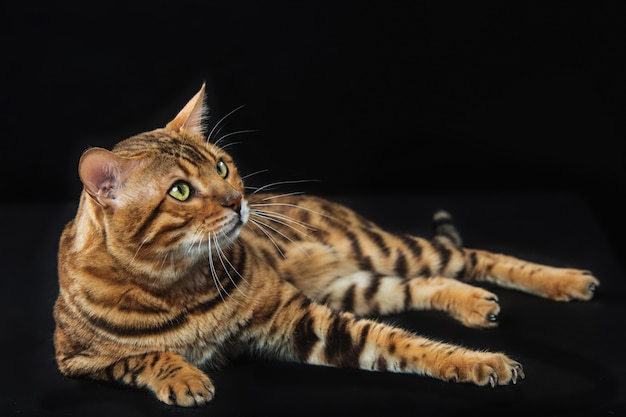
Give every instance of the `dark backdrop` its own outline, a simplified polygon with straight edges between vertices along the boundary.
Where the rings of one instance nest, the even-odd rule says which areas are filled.
[[[268,169],[248,180],[252,186],[283,180],[316,180],[283,187],[328,194],[412,191],[428,193],[451,192],[572,192],[583,196],[593,208],[604,231],[618,244],[626,173],[624,154],[624,7],[620,2],[495,2],[489,5],[470,2],[263,1],[141,2],[111,1],[3,2],[1,27],[3,55],[0,123],[2,127],[2,161],[0,168],[5,184],[2,201],[75,200],[81,188],[76,175],[77,160],[87,146],[110,146],[129,135],[164,125],[206,80],[213,123],[240,105],[247,105],[231,116],[222,133],[253,129],[259,132],[231,136],[228,140],[242,142],[230,148],[246,174]]]
[[[0,4],[1,63],[0,68],[0,176],[0,303],[5,382],[0,401],[1,415],[142,415],[223,415],[239,410],[254,415],[299,410],[318,415],[357,409],[392,412],[404,407],[426,414],[434,407],[437,415],[474,410],[539,415],[579,415],[599,407],[608,416],[624,410],[624,265],[624,191],[626,175],[624,156],[625,2],[521,2],[363,1],[123,1],[47,1],[3,0]],[[440,204],[451,210],[469,243],[545,263],[590,268],[603,281],[597,299],[589,303],[556,304],[517,292],[497,291],[504,310],[501,329],[485,332],[465,329],[434,314],[393,317],[392,321],[428,335],[480,348],[498,349],[522,356],[529,380],[510,389],[484,390],[422,378],[376,375],[263,362],[238,362],[226,371],[215,374],[219,400],[207,408],[189,410],[167,409],[147,393],[61,377],[54,362],[51,339],[54,324],[50,312],[57,293],[55,274],[57,241],[63,224],[72,217],[81,188],[77,175],[78,158],[88,146],[110,147],[125,137],[166,124],[203,83],[207,82],[212,125],[242,104],[247,106],[229,116],[220,134],[257,130],[228,137],[229,148],[254,187],[278,181],[315,180],[282,184],[278,189],[324,193],[351,203],[380,223],[404,232],[424,224]]]

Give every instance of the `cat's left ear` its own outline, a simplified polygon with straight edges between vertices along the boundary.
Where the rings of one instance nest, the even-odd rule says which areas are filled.
[[[203,83],[202,87],[184,107],[173,120],[166,125],[166,128],[178,132],[181,130],[185,130],[191,133],[198,134],[203,134],[203,123],[204,117],[208,110],[204,101],[205,83]]]
[[[119,157],[106,149],[98,148],[91,148],[84,153],[79,162],[79,175],[85,190],[97,203],[103,207],[117,208],[121,203],[119,198],[121,189],[125,179],[131,169],[137,165],[133,161]]]

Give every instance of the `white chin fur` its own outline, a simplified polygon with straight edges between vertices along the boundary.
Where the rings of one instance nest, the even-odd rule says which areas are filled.
[[[249,218],[249,208],[248,204],[246,200],[242,200],[241,204],[240,213],[240,220],[242,224],[242,225],[246,224]]]

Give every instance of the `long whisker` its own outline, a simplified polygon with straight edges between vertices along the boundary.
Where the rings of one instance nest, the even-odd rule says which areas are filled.
[[[224,288],[218,278],[213,261],[211,247],[211,235],[209,232],[208,245],[209,254],[208,256],[209,264],[212,277],[214,284],[220,298],[224,301],[224,296],[223,298],[222,291],[224,291],[228,296],[228,292]]]
[[[215,247],[216,245],[218,256],[223,268],[233,286],[245,297],[247,296],[239,287],[236,282],[228,271],[226,264],[227,263],[235,274],[239,276],[243,281],[247,283],[245,279],[236,269],[228,259],[226,255],[222,250],[217,239],[217,236],[214,235]],[[222,230],[222,235],[226,236],[224,232]]]
[[[224,122],[228,117],[242,108],[246,106],[245,105],[241,105],[230,112],[221,118],[213,127],[207,136],[206,140],[207,144],[211,142],[213,134],[218,126]]]
[[[257,190],[252,193],[252,195],[253,195],[267,188],[279,185],[292,184],[302,183],[309,182],[316,182],[320,180],[311,179],[313,180],[292,180],[282,181],[270,183],[258,188]]]
[[[244,180],[252,176],[256,175],[269,171],[269,169],[264,169],[246,175],[241,177],[242,179],[243,180]]]
[[[289,216],[280,213],[264,210],[252,209],[249,214],[276,222],[292,229],[298,232],[303,234],[308,237],[308,235],[301,230],[294,226],[295,224],[303,229],[307,229],[311,231],[316,231],[317,229],[305,222],[301,221]]]
[[[213,234],[213,239],[216,249],[216,254],[221,264],[224,271],[228,277],[230,281],[234,284],[234,282],[230,274],[227,269],[222,257],[221,252],[222,254],[221,249],[219,245],[219,242],[217,238],[217,235]],[[224,289],[225,293],[226,292],[227,296],[229,296],[228,292],[225,289],[223,285],[220,286]],[[234,288],[237,288],[236,284]]]
[[[250,133],[258,132],[258,130],[250,129],[248,130],[242,130],[229,133],[222,136],[214,143],[214,146],[216,146],[223,140],[231,136],[239,134]],[[221,146],[222,149],[224,149],[224,146]],[[227,145],[225,146],[229,146],[231,145]]]
[[[255,225],[264,234],[265,234],[283,258],[287,258],[273,237],[267,232],[263,226],[267,226],[265,224],[259,221],[253,220],[255,219],[250,218],[249,221],[250,223]]]
[[[194,232],[192,238],[192,244],[190,244],[187,250],[187,255],[191,254],[197,244],[197,251],[200,252],[202,245],[204,234],[201,227],[199,226]]]
[[[249,220],[258,225],[259,223],[277,233],[300,249],[305,254],[310,257],[310,256],[306,250],[299,245],[292,239],[276,228],[266,223],[259,220],[253,220],[251,219]],[[285,257],[282,251],[281,252],[279,248],[279,251],[283,257],[284,258]],[[267,236],[275,243],[273,239],[266,233]],[[278,248],[276,244],[274,245]],[[263,216],[258,216],[261,217]]]
[[[292,207],[308,211],[330,219],[338,221],[338,219],[334,217],[324,213],[311,209],[307,207],[303,207],[292,203],[252,203],[248,205],[252,208],[254,207],[265,206],[283,206]]]
[[[237,145],[242,143],[244,142],[231,142],[220,146],[220,149],[224,150],[232,146]]]
[[[283,193],[265,197],[259,200],[255,200],[258,201],[267,201],[269,200],[288,196],[304,194],[303,193],[302,191],[295,191],[293,192]]]

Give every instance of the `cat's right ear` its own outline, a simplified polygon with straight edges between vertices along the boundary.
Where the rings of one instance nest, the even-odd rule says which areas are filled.
[[[84,153],[81,158],[79,164],[79,175],[85,190],[98,204],[104,207],[109,207],[116,208],[119,204],[119,200],[116,202],[122,181],[122,175],[125,169],[125,161],[108,150],[101,148],[91,148]]]
[[[182,129],[195,134],[203,134],[204,124],[204,119],[208,110],[204,100],[204,96],[206,84],[204,82],[201,88],[177,115],[174,119],[167,124],[165,128],[178,132]]]

